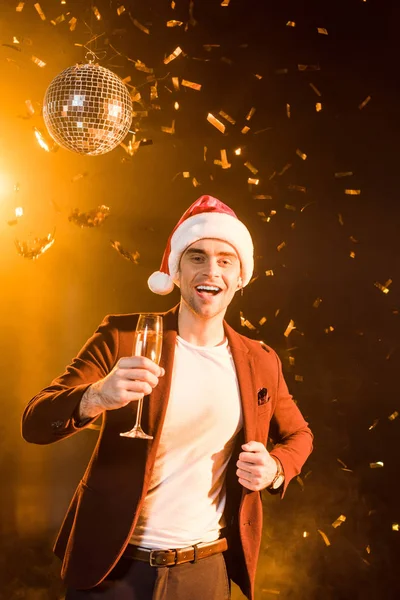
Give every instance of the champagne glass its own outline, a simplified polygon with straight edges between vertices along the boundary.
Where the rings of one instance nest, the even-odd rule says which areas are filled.
[[[161,315],[149,314],[140,314],[136,328],[134,340],[133,353],[134,356],[144,356],[159,364],[161,356],[163,333],[163,324]],[[124,437],[144,439],[153,439],[153,437],[145,433],[141,426],[141,420],[143,404],[143,395],[138,401],[136,418],[136,422],[132,430],[119,434]]]

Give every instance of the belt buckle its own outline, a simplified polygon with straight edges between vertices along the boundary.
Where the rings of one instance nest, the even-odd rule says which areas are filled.
[[[167,566],[162,563],[157,562],[157,558],[154,555],[154,553],[159,552],[174,552],[174,566],[177,562],[177,554],[176,550],[151,550],[150,552],[149,563],[150,561],[150,566],[155,567]]]

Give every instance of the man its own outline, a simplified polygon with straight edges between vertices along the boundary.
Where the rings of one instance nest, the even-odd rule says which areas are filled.
[[[254,582],[262,531],[262,489],[283,495],[290,480],[299,473],[312,448],[312,434],[287,389],[279,359],[273,349],[236,333],[224,320],[225,312],[236,291],[247,285],[253,273],[253,246],[250,234],[231,209],[213,197],[202,196],[186,211],[169,238],[160,270],[149,278],[149,287],[156,293],[167,294],[178,284],[181,294],[180,306],[164,314],[163,350],[160,367],[147,358],[131,356],[138,315],[108,316],[64,373],[30,401],[23,415],[22,433],[27,442],[48,444],[77,433],[102,414],[103,420],[99,439],[83,479],[78,486],[55,545],[55,553],[63,560],[62,576],[68,587],[66,600],[227,600],[230,596],[230,578],[237,583],[249,600],[254,600]],[[150,441],[119,436],[135,423],[136,400],[146,394],[143,415],[143,428],[155,438]],[[269,437],[275,442],[271,452],[265,448]]]

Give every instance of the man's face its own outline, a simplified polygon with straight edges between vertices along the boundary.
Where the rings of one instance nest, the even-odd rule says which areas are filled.
[[[196,314],[204,318],[210,318],[225,311],[239,287],[240,271],[240,262],[236,251],[229,243],[215,239],[203,239],[194,243],[186,249],[180,261],[179,280],[181,294],[183,302]]]

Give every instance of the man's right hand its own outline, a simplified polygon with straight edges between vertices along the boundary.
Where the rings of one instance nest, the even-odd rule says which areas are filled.
[[[140,399],[144,395],[149,395],[158,383],[160,377],[164,375],[165,371],[155,363],[146,357],[136,356],[121,358],[111,372],[104,378],[92,384],[86,391],[82,398],[79,408],[79,419],[92,418],[98,415],[105,410],[114,410],[123,407],[132,401]]]

